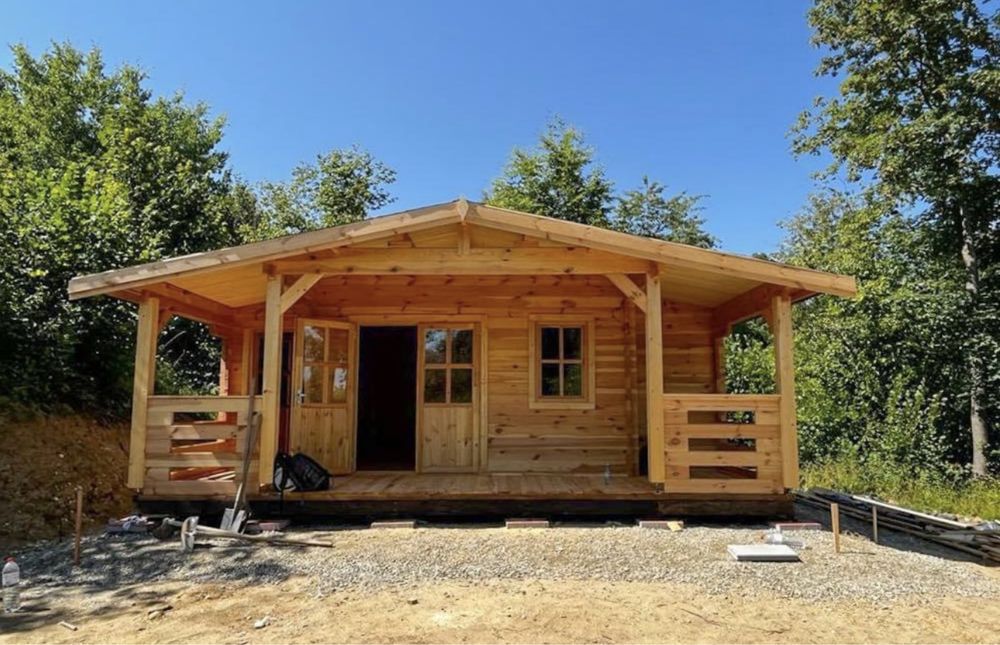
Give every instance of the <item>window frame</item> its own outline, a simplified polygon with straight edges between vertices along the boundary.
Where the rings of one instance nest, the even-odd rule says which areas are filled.
[[[595,360],[596,344],[593,317],[580,316],[568,314],[562,315],[529,316],[528,342],[529,366],[528,364],[529,409],[572,410],[595,410],[596,380]],[[541,336],[543,327],[557,327],[561,329],[577,327],[581,329],[581,359],[565,359],[561,348],[559,359],[542,359]],[[560,368],[560,380],[562,384],[563,364],[580,364],[582,371],[581,382],[583,390],[581,396],[551,395],[541,395],[543,364],[558,364]],[[564,332],[560,331],[560,349]]]
[[[474,407],[476,403],[476,362],[478,353],[476,332],[474,324],[441,322],[418,325],[418,369],[418,401],[424,408],[441,407]],[[426,362],[426,333],[432,330],[442,330],[446,331],[445,358],[444,363]],[[445,401],[426,401],[426,378],[428,370],[443,370],[445,374]],[[452,400],[452,370],[468,370],[470,374],[470,400],[465,402],[456,402]],[[454,331],[468,331],[472,335],[470,363],[453,363]]]
[[[351,329],[340,322],[315,319],[299,319],[300,324],[298,346],[295,351],[297,355],[292,368],[297,371],[299,389],[303,395],[300,400],[297,392],[292,393],[295,403],[302,408],[345,408],[350,404],[353,363],[353,352]],[[305,367],[314,367],[322,370],[322,396],[320,401],[307,401],[305,397]],[[306,327],[315,327],[323,330],[323,360],[306,359],[305,344]],[[335,369],[344,368],[346,378],[344,400],[338,401],[333,400],[331,386]],[[343,332],[346,336],[346,349],[343,360],[332,360],[331,331]]]

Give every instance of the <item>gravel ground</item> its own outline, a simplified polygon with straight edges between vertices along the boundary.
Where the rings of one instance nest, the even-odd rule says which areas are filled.
[[[149,536],[95,536],[84,540],[84,567],[78,571],[69,566],[69,543],[39,543],[18,553],[25,580],[37,592],[64,585],[92,585],[105,589],[122,585],[164,581],[233,582],[276,584],[292,579],[303,580],[319,597],[341,591],[374,592],[391,587],[444,580],[470,582],[489,580],[574,580],[691,583],[711,595],[738,595],[744,598],[794,598],[806,600],[864,599],[879,604],[905,598],[917,603],[947,596],[1000,598],[1000,576],[976,564],[964,561],[947,551],[922,550],[921,544],[895,540],[892,546],[880,546],[859,535],[844,535],[842,554],[834,554],[829,531],[804,531],[792,534],[807,540],[800,564],[735,563],[727,556],[726,545],[758,543],[765,526],[689,526],[680,532],[608,525],[560,525],[556,528],[511,530],[482,526],[436,526],[414,530],[328,529],[295,529],[292,534],[332,540],[335,549],[241,545],[222,540],[201,544],[192,555],[181,553],[176,538],[163,543]]]

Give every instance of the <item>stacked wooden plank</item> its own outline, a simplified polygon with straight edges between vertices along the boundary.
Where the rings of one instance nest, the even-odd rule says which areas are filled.
[[[985,562],[1000,563],[1000,526],[996,521],[977,524],[966,523],[915,511],[861,496],[854,496],[826,489],[815,488],[807,491],[796,491],[796,500],[819,509],[829,510],[830,503],[838,503],[842,514],[862,521],[871,522],[874,514],[877,514],[877,527],[897,531],[955,549],[980,558]]]

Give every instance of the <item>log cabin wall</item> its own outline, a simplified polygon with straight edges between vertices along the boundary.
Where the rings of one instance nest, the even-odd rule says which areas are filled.
[[[643,315],[603,276],[389,276],[335,276],[320,281],[287,315],[284,328],[289,330],[294,316],[367,321],[420,320],[434,322],[476,317],[483,319],[486,332],[486,470],[493,472],[558,472],[603,473],[607,467],[614,473],[637,473],[645,417]],[[594,367],[596,382],[594,410],[541,410],[529,408],[529,333],[532,316],[552,315],[593,320],[595,339]],[[667,392],[711,392],[714,385],[710,310],[692,305],[666,302],[664,308],[665,387]]]

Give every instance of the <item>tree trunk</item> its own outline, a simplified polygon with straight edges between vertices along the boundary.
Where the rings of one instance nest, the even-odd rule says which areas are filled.
[[[975,476],[984,476],[987,472],[986,456],[987,430],[981,407],[981,398],[983,394],[983,381],[981,368],[974,355],[975,347],[973,347],[966,358],[970,382],[970,426],[972,442],[972,471]],[[978,257],[975,241],[975,226],[965,207],[959,207],[962,238],[961,254],[966,273],[966,289],[969,294],[973,320],[973,333],[978,334],[978,326],[975,321],[979,308],[979,272]]]

